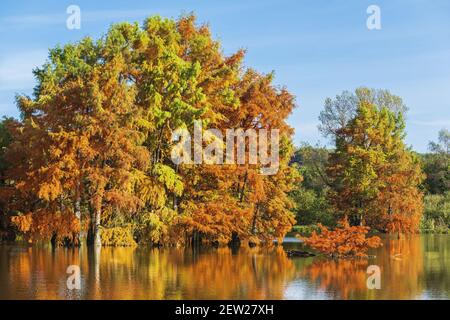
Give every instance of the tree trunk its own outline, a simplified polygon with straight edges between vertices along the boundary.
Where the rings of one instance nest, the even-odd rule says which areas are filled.
[[[102,209],[92,209],[91,207],[90,212],[90,224],[87,237],[87,241],[88,245],[93,246],[101,246],[100,228],[101,210]]]
[[[255,235],[257,230],[256,231],[256,226],[257,218],[259,210],[259,205],[257,204],[255,209],[252,223],[252,234]]]
[[[248,173],[246,172],[245,174],[243,183],[242,188],[240,191],[239,201],[242,203],[244,199],[245,193],[245,189],[248,177]]]
[[[97,209],[95,214],[94,231],[93,235],[94,241],[94,246],[97,247],[101,247],[100,227],[101,211],[101,209]]]
[[[200,232],[196,230],[192,233],[191,244],[193,248],[198,247],[201,245],[202,240],[202,236]]]
[[[56,233],[53,233],[50,241],[52,248],[56,248],[58,245],[58,238]]]
[[[80,226],[80,230],[78,232],[74,232],[73,237],[73,246],[80,246],[81,244],[80,240],[81,226],[81,200],[78,196],[77,198],[74,205],[75,209],[75,215],[78,221]]]
[[[240,245],[240,240],[238,235],[237,232],[232,232],[232,236],[230,241],[229,244],[232,247],[239,247]]]

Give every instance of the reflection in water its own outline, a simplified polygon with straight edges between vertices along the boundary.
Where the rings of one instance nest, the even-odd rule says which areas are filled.
[[[422,244],[422,240],[420,236],[413,236],[408,238],[396,239],[386,239],[382,248],[370,252],[377,257],[366,260],[340,260],[318,259],[309,266],[302,270],[302,275],[317,285],[319,289],[328,293],[328,298],[339,299],[418,299],[423,292],[423,283],[422,279],[424,274],[424,250]],[[366,284],[368,276],[367,269],[369,265],[376,265],[380,267],[381,273],[381,290],[368,290]]]
[[[369,260],[332,260],[321,258],[287,258],[282,248],[264,249],[242,249],[234,251],[228,248],[213,249],[197,251],[178,249],[112,248],[92,249],[84,247],[80,249],[53,249],[41,247],[0,246],[0,299],[292,299],[324,298],[329,299],[395,299],[450,298],[450,237],[429,235],[400,239],[386,239],[383,247],[371,252],[377,257]],[[381,290],[368,290],[366,285],[368,265],[378,265],[381,269]],[[69,265],[79,265],[81,270],[81,290],[68,290],[66,284],[69,275],[66,271]],[[288,244],[292,248],[301,244]]]

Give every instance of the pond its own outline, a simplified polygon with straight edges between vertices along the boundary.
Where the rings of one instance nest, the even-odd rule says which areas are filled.
[[[333,260],[321,258],[288,258],[281,247],[270,249],[234,249],[227,248],[196,250],[186,249],[108,248],[95,251],[87,248],[72,249],[10,245],[0,245],[0,299],[450,299],[450,235],[418,235],[402,239],[383,239],[384,246],[372,252],[376,257],[366,260]],[[367,268],[371,265],[378,266],[381,273],[381,289],[367,289]],[[81,289],[69,290],[67,286],[68,269],[70,265],[79,266],[81,281]],[[283,249],[299,248],[301,244],[297,242],[286,242]]]

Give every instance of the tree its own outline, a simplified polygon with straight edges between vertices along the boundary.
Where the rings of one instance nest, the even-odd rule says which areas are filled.
[[[201,166],[199,171],[189,170],[189,178],[185,179],[187,183],[185,200],[181,205],[186,209],[182,223],[195,234],[214,242],[224,243],[238,239],[258,243],[262,242],[271,243],[272,238],[282,238],[290,229],[295,220],[292,212],[293,204],[288,195],[298,178],[298,173],[289,164],[293,149],[291,139],[292,129],[284,122],[294,106],[292,96],[285,90],[277,90],[272,84],[273,75],[262,76],[249,69],[235,85],[239,108],[231,105],[215,123],[223,131],[230,128],[239,128],[243,130],[263,128],[267,130],[280,129],[279,166],[277,173],[273,175],[261,175],[261,164],[228,164],[224,166]],[[245,140],[245,145],[247,152],[249,140]],[[237,145],[232,151],[236,152]]]
[[[20,96],[17,102],[23,118],[9,126],[15,141],[8,147],[7,156],[18,163],[7,172],[14,185],[15,224],[31,238],[77,239],[76,234],[87,229],[90,240],[99,246],[101,239],[101,228],[105,229],[103,241],[111,244],[115,235],[120,235],[120,244],[133,240],[158,244],[186,244],[199,242],[224,243],[237,239],[271,243],[272,238],[282,238],[293,224],[292,202],[288,195],[299,178],[297,170],[288,165],[293,149],[291,136],[294,130],[285,122],[295,105],[294,98],[286,89],[273,86],[273,74],[263,75],[242,65],[244,52],[240,51],[225,57],[218,42],[213,39],[207,26],[196,26],[195,16],[189,15],[176,20],[149,17],[142,26],[126,23],[113,25],[105,36],[96,41],[86,38],[79,42],[50,50],[49,61],[35,72],[38,83],[33,97]],[[173,163],[171,152],[176,143],[172,138],[180,128],[192,134],[198,122],[204,130],[215,129],[222,133],[229,129],[279,130],[279,159],[274,175],[261,175],[264,164],[233,163],[225,165],[205,163]],[[200,147],[205,147],[209,142],[207,136]],[[243,142],[248,151],[249,140]]]
[[[318,128],[324,136],[336,140],[339,135],[340,130],[348,125],[348,124],[356,115],[359,105],[363,103],[368,103],[374,105],[380,110],[386,108],[393,112],[395,114],[406,114],[407,108],[400,97],[392,94],[387,90],[382,90],[372,89],[364,87],[361,87],[356,89],[354,93],[345,90],[341,95],[337,95],[334,100],[330,98],[326,98],[324,110],[320,114],[319,119],[321,123]]]
[[[427,154],[423,156],[423,169],[426,174],[426,178],[424,182],[424,185],[427,191],[432,194],[443,194],[450,189],[450,132],[443,128],[439,133],[438,142],[430,142],[429,147],[431,154]]]
[[[6,190],[8,187],[8,183],[6,180],[6,172],[9,166],[5,158],[5,154],[7,148],[11,142],[11,136],[7,128],[7,122],[12,120],[10,119],[4,119],[0,121],[0,241],[7,236],[7,228],[9,224],[8,220],[7,209],[7,205],[8,191]]]
[[[376,248],[382,245],[380,237],[375,236],[371,237],[367,237],[370,228],[366,226],[351,226],[345,218],[338,223],[341,225],[333,230],[331,230],[319,224],[319,226],[321,231],[319,235],[315,230],[310,237],[298,237],[304,241],[306,245],[312,247],[320,252],[333,257],[354,257],[367,258],[367,251],[371,248]]]
[[[314,147],[306,144],[297,149],[293,157],[292,162],[298,164],[300,172],[303,178],[302,186],[307,189],[311,189],[319,193],[323,191],[326,191],[330,183],[326,174],[326,169],[330,151],[324,147],[318,146]]]
[[[324,147],[316,146],[302,145],[295,153],[291,162],[298,165],[299,172],[303,179],[290,194],[296,205],[295,209],[297,224],[306,225],[321,223],[325,225],[333,225],[335,221],[331,205],[328,200],[328,191],[330,184],[326,171],[329,155],[329,151]]]
[[[353,119],[349,121],[348,125],[337,132],[336,151],[331,155],[327,171],[332,184],[330,195],[333,205],[341,216],[347,216],[352,225],[365,225],[389,232],[415,232],[418,228],[422,211],[422,195],[418,188],[423,178],[417,157],[407,149],[403,142],[404,134],[404,122],[401,113],[396,114],[385,108],[380,109],[375,105],[363,101],[359,106]]]
[[[450,191],[448,191],[444,194],[431,194],[425,195],[424,200],[424,215],[423,219],[421,223],[421,230],[425,232],[444,233],[448,233],[450,228]]]
[[[136,174],[145,167],[147,160],[146,149],[139,146],[140,135],[135,126],[137,109],[134,104],[136,92],[128,83],[130,73],[126,50],[122,47],[127,41],[121,36],[132,30],[119,26],[114,27],[105,38],[95,43],[88,37],[76,45],[68,45],[50,50],[49,61],[42,67],[33,71],[38,81],[33,99],[25,96],[18,97],[18,106],[23,116],[22,123],[16,123],[12,129],[14,140],[9,149],[9,157],[20,161],[10,172],[16,188],[23,196],[28,195],[36,200],[24,213],[31,212],[32,222],[29,232],[45,238],[51,237],[55,240],[79,232],[81,215],[80,209],[82,202],[89,210],[91,242],[101,246],[100,227],[102,214],[109,214],[118,209],[133,214],[141,201],[133,194]],[[74,244],[79,241],[74,237]]]
[[[6,149],[10,143],[11,141],[11,137],[9,132],[7,128],[6,121],[7,123],[8,119],[3,119],[0,123],[0,182],[4,184],[4,179],[5,171],[7,167],[7,164],[5,159],[5,155]]]

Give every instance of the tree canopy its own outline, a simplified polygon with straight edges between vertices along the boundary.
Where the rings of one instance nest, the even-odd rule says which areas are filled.
[[[88,37],[78,42],[50,49],[47,63],[33,71],[38,83],[32,97],[19,96],[16,101],[23,118],[7,123],[13,141],[6,150],[5,159],[13,161],[15,165],[6,171],[6,178],[14,191],[9,195],[8,210],[14,213],[13,223],[29,240],[50,238],[57,242],[78,244],[80,234],[88,233],[89,242],[97,244],[109,243],[116,232],[126,238],[130,233],[138,241],[160,244],[185,244],[192,242],[226,243],[236,239],[257,243],[283,237],[295,221],[292,211],[293,204],[288,194],[300,177],[289,164],[294,149],[290,138],[294,130],[285,122],[295,105],[294,98],[287,90],[273,85],[273,74],[264,75],[243,65],[243,50],[226,57],[206,25],[197,25],[194,16],[188,15],[177,20],[149,17],[143,25],[123,23],[113,25],[105,35],[96,41]],[[260,175],[261,164],[175,164],[171,159],[174,132],[181,127],[192,132],[195,122],[200,122],[205,130],[211,128],[224,132],[228,129],[275,129],[280,131],[280,155],[278,171],[273,175]]]
[[[354,225],[364,224],[387,232],[417,232],[422,212],[422,194],[418,187],[423,179],[419,159],[404,145],[404,123],[402,113],[394,113],[385,107],[380,109],[374,103],[362,102],[357,108],[355,117],[349,121],[347,125],[337,131],[336,149],[330,158],[327,170],[332,186],[330,193],[331,201],[340,214],[349,218],[350,222]]]

